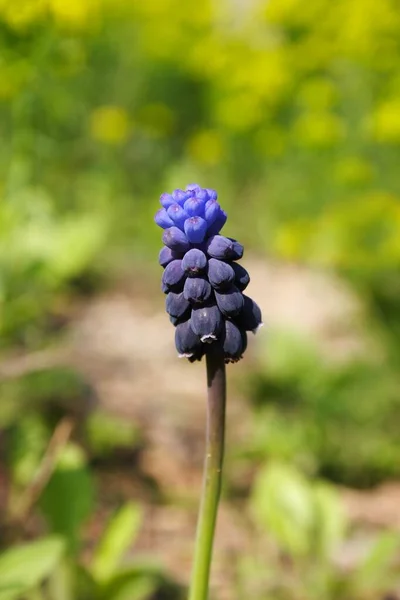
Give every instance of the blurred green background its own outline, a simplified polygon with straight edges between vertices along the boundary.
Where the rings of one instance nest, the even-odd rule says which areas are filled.
[[[194,182],[216,189],[229,218],[226,230],[246,245],[245,265],[253,276],[251,294],[262,307],[268,331],[253,342],[244,363],[229,369],[231,395],[225,483],[212,586],[214,600],[241,600],[246,594],[257,600],[396,600],[400,594],[400,430],[398,419],[400,404],[400,0],[220,0],[186,3],[179,0],[0,0],[0,595],[0,600],[174,600],[185,597],[201,474],[204,412],[202,369],[175,361],[172,331],[164,314],[157,261],[160,233],[152,221],[160,193]]]

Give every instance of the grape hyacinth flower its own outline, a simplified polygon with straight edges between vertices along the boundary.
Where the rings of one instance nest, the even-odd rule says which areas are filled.
[[[185,190],[177,189],[170,193],[163,193],[160,198],[161,207],[155,215],[155,223],[163,229],[162,241],[164,245],[159,254],[159,264],[163,267],[162,290],[166,295],[166,310],[175,329],[175,342],[178,354],[192,362],[206,358],[208,395],[208,409],[206,451],[202,497],[199,516],[189,600],[207,600],[209,576],[216,518],[220,492],[224,445],[226,390],[225,363],[235,363],[242,358],[247,346],[247,332],[255,333],[262,324],[261,311],[257,304],[243,293],[250,281],[249,273],[237,261],[243,257],[243,246],[235,239],[222,235],[221,231],[227,220],[227,214],[219,205],[217,192],[209,188],[202,188],[197,184],[189,184]]]
[[[177,189],[170,194],[162,193],[160,200],[162,207],[156,214],[155,221],[164,231],[162,239],[165,244],[160,253],[159,261],[164,270],[162,281],[162,291],[167,294],[166,309],[173,323],[178,329],[176,336],[176,345],[179,355],[192,361],[199,360],[213,350],[211,344],[219,344],[224,350],[224,362],[237,362],[242,356],[247,344],[247,331],[256,332],[261,323],[261,312],[256,303],[242,293],[250,282],[249,272],[236,262],[243,257],[243,246],[235,240],[224,236],[220,233],[227,220],[227,215],[217,202],[217,191],[210,189],[205,189],[196,184],[190,184],[185,190]],[[186,309],[176,315],[176,294],[182,294],[180,302]],[[233,335],[232,331],[239,331],[240,335]],[[185,343],[181,342],[185,335]]]

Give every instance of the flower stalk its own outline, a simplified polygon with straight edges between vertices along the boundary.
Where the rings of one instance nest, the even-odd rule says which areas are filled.
[[[224,352],[219,344],[212,344],[206,356],[208,397],[207,410],[206,449],[203,478],[203,486],[198,519],[192,577],[190,589],[189,600],[207,600],[208,596],[210,570],[212,558],[214,535],[221,488],[224,451],[226,394],[226,381]]]
[[[161,207],[155,215],[155,223],[163,229],[162,241],[164,245],[159,254],[159,263],[164,269],[161,288],[166,295],[166,310],[175,329],[175,345],[179,356],[193,362],[206,357],[208,394],[206,449],[202,492],[198,522],[189,600],[207,600],[215,528],[221,488],[224,444],[226,391],[225,363],[234,363],[241,359],[247,347],[247,335],[251,330],[254,334],[262,323],[261,310],[255,302],[243,293],[250,281],[249,273],[238,262],[243,256],[244,248],[237,240],[220,234],[227,220],[227,213],[220,207],[216,190],[201,187],[197,184],[189,184],[185,190],[175,189],[171,194],[163,193],[160,198]]]

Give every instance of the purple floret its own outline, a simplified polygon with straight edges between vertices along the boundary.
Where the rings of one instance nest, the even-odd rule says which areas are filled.
[[[188,240],[194,244],[200,244],[204,239],[206,235],[207,231],[207,222],[202,218],[198,216],[194,216],[196,217],[191,217],[185,220],[184,225],[184,230]]]

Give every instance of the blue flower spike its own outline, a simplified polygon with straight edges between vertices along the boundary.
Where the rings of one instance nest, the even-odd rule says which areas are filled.
[[[203,188],[197,183],[187,185],[185,190],[177,189],[169,193],[163,193],[160,198],[161,207],[155,215],[155,223],[164,230],[162,238],[164,245],[159,254],[159,263],[164,269],[161,288],[166,295],[166,310],[175,328],[175,342],[179,357],[188,358],[191,362],[199,360],[211,350],[215,343],[222,348],[226,363],[239,361],[247,347],[247,331],[255,333],[262,324],[261,310],[254,301],[243,293],[251,279],[246,269],[236,262],[242,258],[244,250],[242,245],[234,239],[220,234],[227,220],[227,215],[217,200],[218,193],[210,188]]]

